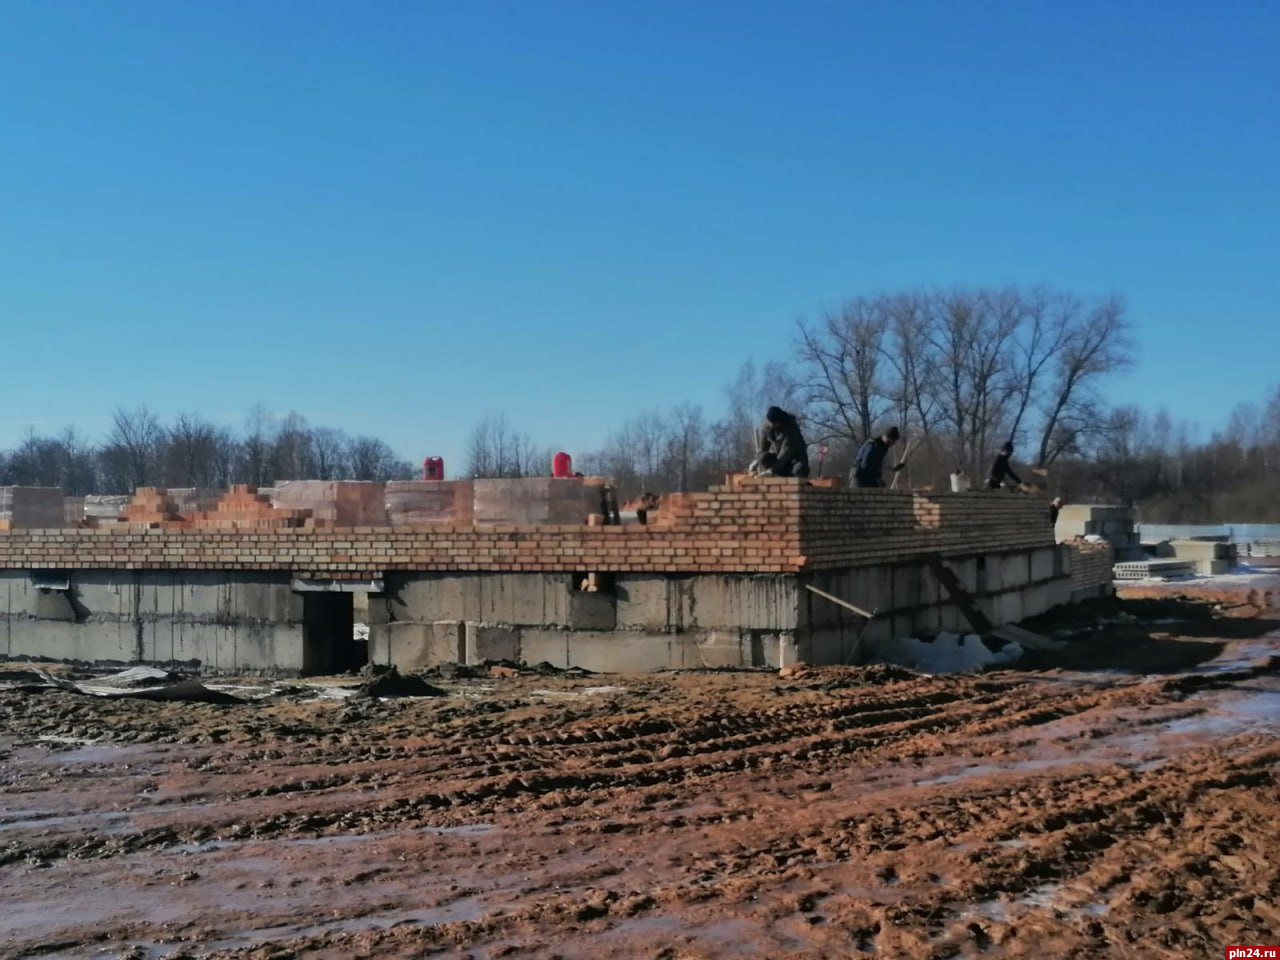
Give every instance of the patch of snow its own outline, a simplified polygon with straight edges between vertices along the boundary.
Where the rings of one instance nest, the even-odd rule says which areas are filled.
[[[936,674],[978,671],[989,665],[1015,662],[1023,655],[1023,648],[1015,642],[1007,643],[997,651],[989,650],[977,634],[962,635],[942,631],[931,642],[913,637],[893,638],[876,644],[872,651],[871,662],[899,665],[925,673]]]

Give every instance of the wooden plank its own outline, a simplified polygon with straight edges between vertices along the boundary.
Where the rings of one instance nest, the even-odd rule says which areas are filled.
[[[812,585],[806,584],[806,589],[823,598],[855,613],[868,620],[872,619],[876,616],[876,612],[869,612],[855,605],[822,590]]]
[[[1017,643],[1024,648],[1039,650],[1056,650],[1064,646],[1060,642],[1017,626],[1010,624],[995,629],[990,633],[998,638]]]
[[[975,605],[972,598],[959,581],[954,572],[942,562],[941,556],[935,554],[926,555],[926,561],[935,576],[943,586],[975,632],[985,634],[991,632],[992,624],[987,618]]]

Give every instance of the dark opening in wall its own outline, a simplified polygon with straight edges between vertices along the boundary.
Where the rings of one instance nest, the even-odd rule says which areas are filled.
[[[575,592],[585,592],[605,594],[611,596],[616,594],[617,586],[617,575],[613,573],[589,572],[579,572],[573,574],[571,578],[571,590]]]

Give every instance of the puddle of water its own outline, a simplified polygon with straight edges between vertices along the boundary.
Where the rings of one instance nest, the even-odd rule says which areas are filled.
[[[1057,884],[1048,884],[1033,889],[1012,900],[989,900],[976,903],[967,911],[997,922],[1006,923],[1018,914],[1030,910],[1049,910],[1058,912],[1075,919],[1105,915],[1109,909],[1108,905],[1100,901],[1086,900],[1082,902],[1068,903],[1061,886]]]
[[[476,897],[467,897],[437,907],[399,910],[361,917],[338,919],[307,925],[280,925],[250,930],[238,931],[228,937],[197,944],[200,952],[248,949],[264,944],[299,938],[315,938],[336,935],[357,934],[409,924],[428,926],[477,920],[491,908]]]
[[[626,688],[618,686],[584,687],[577,690],[563,690],[535,689],[530,691],[531,695],[560,699],[580,699],[588,697],[613,693],[625,692]]]
[[[1029,759],[1001,765],[979,764],[969,766],[956,773],[944,775],[913,781],[916,785],[925,786],[946,784],[976,776],[999,773],[1010,773],[1044,769],[1083,762],[1087,762],[1075,757],[1065,757],[1050,759]]]
[[[129,829],[128,824],[120,822],[129,820],[130,813],[109,811],[62,816],[43,814],[37,811],[31,811],[34,816],[0,822],[0,831],[23,830],[40,830],[71,825],[83,825],[84,829],[103,834],[116,834],[125,832]],[[119,824],[115,826],[101,826],[105,823]]]
[[[351,844],[372,844],[389,840],[399,840],[416,835],[457,836],[479,836],[488,834],[497,830],[496,824],[478,823],[453,826],[416,828],[412,830],[384,831],[361,834],[340,834],[312,837],[288,837],[267,839],[255,838],[240,840],[210,840],[197,843],[180,843],[167,847],[168,852],[184,855],[214,853],[251,844],[262,844],[281,851],[291,848],[306,847],[333,847]]]

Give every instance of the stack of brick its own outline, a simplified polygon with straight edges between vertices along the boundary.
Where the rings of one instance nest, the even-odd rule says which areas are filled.
[[[121,512],[119,519],[128,524],[163,527],[184,524],[184,519],[179,513],[176,505],[165,488],[155,487],[139,487],[131,500]]]
[[[216,504],[213,510],[194,513],[190,517],[190,525],[199,529],[222,530],[255,530],[296,529],[307,525],[310,515],[306,509],[275,509],[268,496],[258,492],[256,487],[249,485],[234,485]]]
[[[1107,542],[1095,543],[1079,540],[1066,543],[1070,564],[1073,602],[1090,597],[1110,595],[1114,590],[1113,566],[1115,562],[1115,551]]]
[[[297,480],[281,482],[265,493],[274,507],[280,510],[308,510],[313,525],[318,528],[369,526],[385,526],[387,521],[385,502],[385,486],[382,482]]]
[[[186,518],[196,514],[210,512],[215,510],[224,493],[221,489],[192,487],[194,488],[169,488],[167,492],[169,498],[174,504],[178,513]]]
[[[474,500],[474,482],[469,480],[449,481],[391,481],[386,484],[384,503],[388,522],[393,527],[405,527],[438,525],[471,526],[473,522]]]
[[[0,530],[61,528],[66,526],[63,492],[57,487],[31,487],[9,486],[0,488]]]
[[[601,495],[604,478],[566,478],[532,477],[512,479],[474,479],[473,522],[482,525],[505,524],[528,525],[572,525],[587,524],[589,515],[601,512]]]

